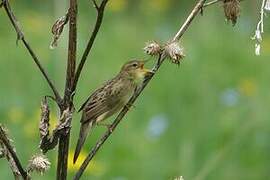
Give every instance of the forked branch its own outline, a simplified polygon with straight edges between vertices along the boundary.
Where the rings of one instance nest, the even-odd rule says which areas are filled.
[[[96,8],[97,12],[97,15],[95,24],[94,28],[92,32],[89,40],[83,54],[78,67],[76,71],[74,82],[72,90],[75,91],[76,89],[77,84],[83,68],[89,54],[91,50],[97,35],[101,26],[103,19],[104,11],[106,6],[108,2],[108,0],[102,0],[101,4],[99,6],[95,0],[92,0],[95,8]]]

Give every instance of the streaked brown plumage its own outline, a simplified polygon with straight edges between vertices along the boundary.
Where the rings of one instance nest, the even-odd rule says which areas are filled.
[[[148,74],[152,73],[151,71],[144,68],[145,61],[134,60],[124,64],[119,73],[112,79],[108,81],[101,87],[95,91],[90,96],[82,106],[79,110],[80,111],[82,110],[81,124],[80,133],[75,152],[74,156],[73,163],[75,163],[78,157],[85,140],[93,126],[100,123],[102,121],[111,116],[117,112],[124,107],[133,93],[138,84],[140,84],[143,80]]]

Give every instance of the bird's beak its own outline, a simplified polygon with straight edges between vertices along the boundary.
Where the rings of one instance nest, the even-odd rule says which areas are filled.
[[[145,63],[146,63],[149,61],[147,60],[144,61],[143,60],[140,66],[141,72],[145,75],[143,76],[148,76],[154,74],[154,72],[152,70],[144,68]]]
[[[148,76],[153,74],[155,73],[151,70],[147,69],[143,67],[142,68],[141,70],[144,74],[144,76]]]

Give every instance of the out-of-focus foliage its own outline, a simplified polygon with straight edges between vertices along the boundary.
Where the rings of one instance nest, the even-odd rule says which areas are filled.
[[[182,39],[186,56],[179,68],[167,61],[138,100],[135,107],[129,113],[119,127],[106,143],[87,170],[83,179],[107,179],[116,180],[149,179],[170,179],[182,175],[186,180],[193,179],[222,180],[233,179],[244,180],[269,178],[270,124],[269,108],[270,104],[269,68],[270,26],[267,18],[264,37],[262,54],[259,58],[254,55],[254,44],[250,39],[256,26],[259,6],[256,1],[244,1],[241,5],[241,15],[235,27],[226,23],[221,4],[204,9],[204,16],[198,16]],[[87,96],[99,85],[118,72],[122,64],[132,57],[150,59],[144,54],[142,49],[147,41],[154,40],[165,43],[176,32],[196,1],[158,0],[137,1],[131,0],[111,0],[105,15],[104,23],[96,40],[95,47],[89,57],[79,83],[75,98],[75,105],[77,109]],[[39,152],[38,147],[39,139],[38,128],[40,108],[40,102],[43,96],[51,93],[43,78],[21,43],[15,44],[16,36],[3,10],[0,8],[0,121],[8,127],[22,161],[25,166],[31,156]],[[66,13],[67,2],[61,1],[21,0],[23,1],[11,1],[13,8],[28,39],[59,89],[63,90],[67,52],[67,29],[65,29],[58,46],[55,50],[49,50],[51,39],[50,29],[55,20]],[[79,59],[87,41],[95,18],[95,11],[89,0],[79,1],[78,54]],[[52,164],[50,170],[42,177],[34,175],[33,179],[54,179],[56,168],[56,151],[51,151],[47,154]],[[72,124],[71,157],[73,153],[78,135],[80,113],[76,114]],[[105,130],[100,127],[88,139],[79,162],[83,159],[100,134]],[[11,179],[12,175],[5,161],[1,159],[0,164],[1,179]],[[52,127],[57,121],[58,112],[52,102]],[[72,165],[70,157],[69,176],[73,175],[79,165]],[[148,66],[154,63],[155,59],[151,57]]]

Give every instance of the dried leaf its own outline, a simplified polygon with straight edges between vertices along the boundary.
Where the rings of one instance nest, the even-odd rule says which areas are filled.
[[[60,37],[63,31],[63,30],[69,19],[69,15],[67,12],[67,14],[63,16],[56,20],[56,21],[52,27],[52,30],[51,31],[53,35],[53,40],[50,45],[50,48],[53,49],[56,47],[57,47],[58,40]]]
[[[49,122],[50,118],[49,120],[50,111],[47,100],[48,99],[44,98],[41,103],[41,117],[39,127],[40,134],[40,138],[43,139],[45,136],[49,135]]]
[[[55,128],[52,133],[51,137],[48,136],[50,135],[46,135],[42,140],[40,144],[40,149],[41,149],[43,153],[45,153],[49,150],[53,149],[58,143],[59,136],[62,134],[67,134],[69,131],[71,127],[71,120],[73,111],[70,111],[69,109],[65,109],[67,110],[64,110],[60,118],[59,123]]]
[[[55,127],[54,133],[59,132],[67,134],[69,132],[71,125],[72,114],[73,112],[68,109],[67,109],[65,110],[64,110],[61,117],[60,118],[59,123],[56,128]]]

